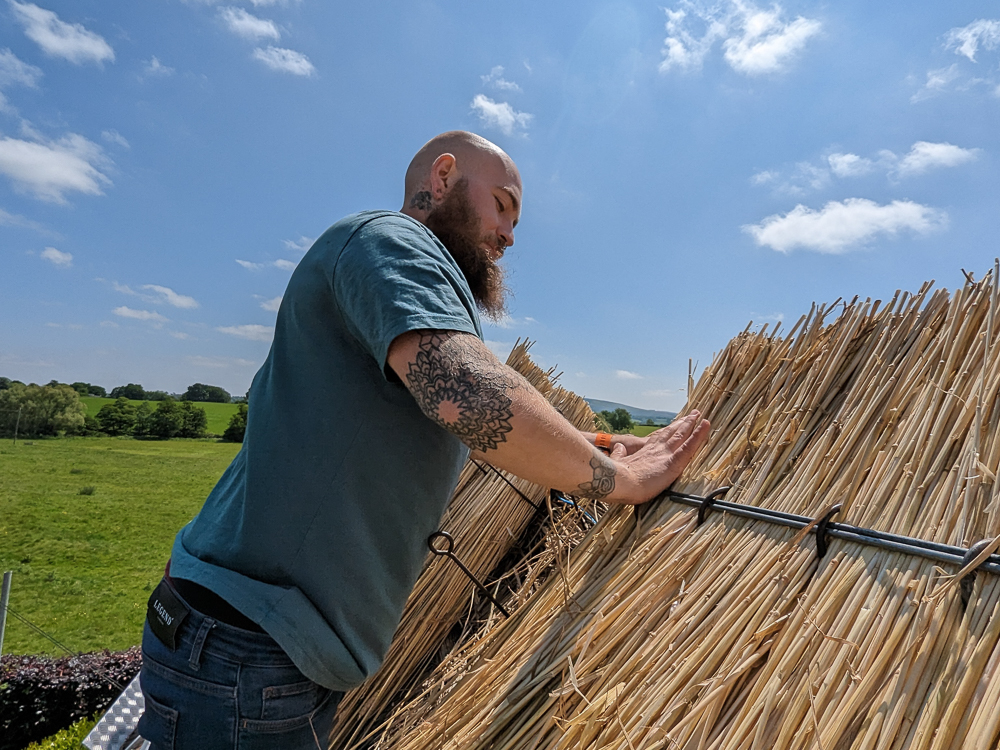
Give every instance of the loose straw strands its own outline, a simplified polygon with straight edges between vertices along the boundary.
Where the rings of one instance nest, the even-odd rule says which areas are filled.
[[[947,750],[997,747],[1000,730],[1000,578],[980,573],[964,607],[954,565],[946,570],[920,558],[835,540],[823,560],[816,561],[814,536],[718,513],[696,528],[694,511],[666,501],[640,510],[613,508],[575,551],[563,577],[550,579],[506,621],[447,660],[398,715],[423,719],[386,730],[379,748],[558,748],[726,750],[788,749]],[[689,403],[713,422],[709,444],[677,484],[677,490],[702,494],[726,483],[733,486],[727,499],[814,517],[836,503],[843,506],[837,521],[962,546],[1000,534],[996,475],[1000,466],[1000,349],[996,346],[997,266],[990,275],[949,295],[926,285],[915,295],[897,293],[887,304],[856,300],[813,309],[788,333],[744,330],[718,355],[690,393]]]
[[[349,747],[366,736],[397,694],[412,687],[445,642],[454,625],[460,621],[474,593],[474,585],[451,560],[441,557],[430,557],[409,599],[393,642],[380,671],[364,685],[345,696],[338,711],[339,721],[331,737],[332,747]],[[454,536],[456,555],[482,581],[519,542],[540,507],[546,504],[547,490],[507,474],[500,476],[488,466],[478,466],[470,461],[463,470],[456,490],[440,526]],[[593,413],[584,399],[554,384],[553,370],[544,371],[532,362],[528,353],[531,343],[518,340],[506,363],[517,371],[578,429],[589,430],[593,428]],[[492,613],[491,622],[495,622],[497,615]],[[524,494],[530,503],[519,495],[518,491]]]

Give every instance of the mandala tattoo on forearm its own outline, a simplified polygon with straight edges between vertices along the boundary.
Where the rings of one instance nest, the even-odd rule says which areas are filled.
[[[415,194],[411,200],[410,207],[420,210],[429,211],[433,206],[431,193],[428,191],[420,191]]]
[[[580,484],[576,493],[577,497],[594,500],[600,500],[611,494],[615,487],[616,468],[612,460],[604,456],[594,456],[589,463],[593,471],[593,481]]]
[[[484,452],[506,441],[506,435],[513,429],[510,421],[513,415],[510,393],[516,385],[506,373],[475,367],[478,353],[453,337],[445,337],[438,333],[422,333],[416,359],[409,367],[407,374],[409,389],[426,415],[460,439],[472,449]]]

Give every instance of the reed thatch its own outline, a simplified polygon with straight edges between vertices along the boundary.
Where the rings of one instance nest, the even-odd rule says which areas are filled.
[[[474,603],[475,586],[450,559],[430,555],[406,606],[400,624],[381,670],[366,683],[345,696],[338,713],[338,721],[331,738],[332,747],[348,747],[363,743],[384,713],[423,677],[429,665],[435,665],[453,630]],[[471,460],[466,464],[440,527],[455,537],[455,553],[479,580],[485,580],[514,551],[514,558],[537,557],[539,552],[530,548],[516,552],[528,540],[533,521],[549,521],[548,489]],[[535,365],[528,354],[531,342],[518,340],[506,363],[526,378],[560,413],[581,430],[593,430],[594,416],[586,400],[557,385],[554,369],[546,371]],[[547,566],[543,560],[529,567],[512,561],[505,577],[516,576],[524,569],[524,576],[515,587],[522,598],[536,585],[538,577]],[[500,616],[488,602],[484,620],[477,629],[475,619],[466,617],[466,632],[456,637],[458,646],[481,628],[488,629]],[[505,606],[509,610],[518,606],[518,596]],[[501,582],[494,575],[493,589],[499,591]]]
[[[563,575],[551,578],[512,615],[446,659],[382,734],[377,746],[399,750],[439,748],[682,748],[686,750],[995,748],[1000,734],[1000,578],[979,572],[967,606],[960,601],[958,565],[937,565],[919,557],[833,540],[824,559],[817,560],[815,535],[717,512],[697,527],[694,510],[665,499],[638,509],[615,507],[572,553]],[[996,474],[1000,465],[1000,347],[996,346],[997,267],[985,279],[954,292],[898,294],[887,304],[857,301],[812,309],[787,335],[747,329],[731,341],[691,389],[689,401],[714,424],[709,443],[674,488],[701,495],[723,484],[734,486],[726,499],[813,517],[841,503],[840,522],[966,547],[980,539],[994,539],[987,552],[1000,545]]]

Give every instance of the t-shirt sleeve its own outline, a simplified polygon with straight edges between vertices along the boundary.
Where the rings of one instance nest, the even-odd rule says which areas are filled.
[[[452,330],[479,335],[469,308],[474,303],[459,269],[420,228],[392,223],[373,222],[359,230],[343,249],[333,273],[333,288],[347,327],[378,363],[384,375],[389,344],[404,332],[421,329]]]

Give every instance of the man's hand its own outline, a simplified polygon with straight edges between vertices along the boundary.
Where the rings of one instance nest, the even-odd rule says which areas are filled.
[[[618,466],[619,484],[624,484],[626,478],[631,478],[635,494],[618,501],[635,504],[645,502],[657,496],[678,478],[708,438],[710,430],[709,421],[701,419],[699,411],[693,411],[681,419],[676,419],[669,425],[652,433],[645,438],[634,438],[645,442],[631,451],[626,441],[616,442],[610,457]]]

